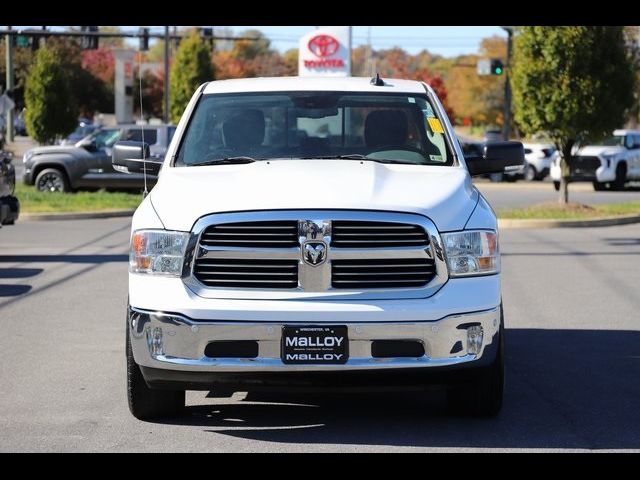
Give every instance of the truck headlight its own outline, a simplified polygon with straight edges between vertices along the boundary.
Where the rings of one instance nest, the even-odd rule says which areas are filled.
[[[497,233],[493,231],[475,230],[442,234],[443,243],[450,277],[460,277],[478,275],[494,274],[500,272],[500,259]]]
[[[184,256],[190,233],[183,232],[159,230],[138,230],[133,233],[130,252],[129,271],[133,273],[142,273],[173,276],[181,276]]]

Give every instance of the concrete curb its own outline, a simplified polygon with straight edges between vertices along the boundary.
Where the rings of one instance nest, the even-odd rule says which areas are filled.
[[[111,211],[85,212],[53,213],[28,213],[20,214],[18,221],[22,220],[35,221],[64,220],[93,219],[124,217],[132,216],[135,210],[113,210]]]
[[[611,226],[640,223],[640,215],[624,215],[626,216],[608,217],[603,217],[581,220],[526,219],[498,219],[498,226],[500,229],[553,228],[574,228]]]

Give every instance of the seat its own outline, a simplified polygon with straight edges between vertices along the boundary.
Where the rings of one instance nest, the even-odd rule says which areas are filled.
[[[406,144],[408,135],[408,121],[406,113],[401,110],[376,110],[368,114],[365,121],[364,133],[366,146],[374,150],[384,148],[386,149],[401,148]]]
[[[261,110],[255,109],[241,111],[233,114],[223,123],[222,130],[225,146],[232,149],[247,147],[254,147],[262,145],[265,135],[265,121],[264,114]]]

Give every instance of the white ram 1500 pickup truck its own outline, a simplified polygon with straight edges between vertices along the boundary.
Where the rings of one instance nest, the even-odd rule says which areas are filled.
[[[279,386],[313,388],[448,385],[448,404],[457,412],[484,415],[496,415],[502,404],[504,347],[499,247],[496,214],[471,182],[471,175],[497,172],[524,162],[523,145],[515,141],[485,145],[482,156],[464,158],[456,136],[434,91],[425,83],[395,79],[287,77],[214,81],[198,87],[184,113],[163,163],[147,162],[148,146],[140,142],[118,142],[113,151],[113,164],[119,171],[159,173],[158,182],[138,208],[132,220],[126,341],[129,409],[136,418],[145,419],[177,414],[184,406],[185,390],[244,389]]]

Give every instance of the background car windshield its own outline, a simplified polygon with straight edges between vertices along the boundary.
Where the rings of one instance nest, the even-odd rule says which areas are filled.
[[[625,136],[612,136],[604,139],[599,142],[595,143],[595,145],[610,146],[624,146],[625,144]]]
[[[94,132],[88,137],[90,141],[94,142],[97,148],[111,148],[120,138],[122,132],[118,129],[105,129],[103,130],[98,130]]]
[[[297,92],[293,93],[209,95],[201,100],[190,123],[176,160],[176,164],[191,165],[230,157],[247,156],[259,160],[279,158],[312,158],[351,155],[362,155],[371,159],[414,164],[451,165],[452,159],[444,135],[443,127],[426,97],[397,94],[363,94],[328,92]]]

